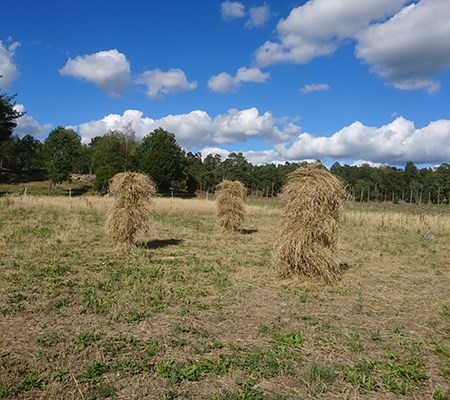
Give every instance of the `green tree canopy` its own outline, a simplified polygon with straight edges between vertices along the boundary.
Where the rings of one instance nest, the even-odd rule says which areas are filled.
[[[44,148],[47,160],[48,160],[48,176],[53,183],[60,183],[68,179],[80,154],[81,148],[81,137],[73,130],[68,128],[58,127],[48,134],[48,136],[44,144]]]
[[[175,135],[159,127],[146,136],[144,138],[137,151],[139,164],[140,169],[152,177],[157,186],[159,191],[166,192],[180,181],[185,179],[186,158],[183,149],[176,143]]]
[[[14,167],[18,169],[28,169],[39,168],[42,166],[43,158],[43,143],[36,139],[30,135],[25,135],[22,139],[16,137],[14,141],[13,155],[14,159]]]
[[[0,93],[0,168],[3,167],[3,160],[12,161],[13,158],[11,153],[14,147],[14,144],[12,138],[13,129],[17,126],[17,119],[24,115],[25,113],[17,110],[15,107],[16,103],[14,101],[15,95],[10,96],[5,93]]]
[[[135,169],[136,163],[134,154],[135,142],[129,138],[126,134],[120,131],[109,131],[106,135],[93,138],[90,144],[92,151],[92,155],[93,165],[96,177],[95,183],[96,189],[102,193],[107,193],[109,185],[109,180],[117,173]]]
[[[198,189],[202,190],[203,178],[203,166],[201,153],[199,152],[195,153],[189,152],[186,154],[187,168],[187,180],[186,184],[187,188],[186,188],[188,192],[192,193]]]
[[[203,162],[203,184],[204,190],[213,192],[218,184],[224,179],[222,168],[222,162],[220,154],[208,154]]]
[[[0,142],[7,140],[10,138],[14,129],[17,125],[17,119],[24,115],[25,113],[17,110],[15,107],[16,103],[14,101],[15,95],[11,96],[4,93],[0,93]]]
[[[252,165],[247,161],[242,152],[239,153],[231,152],[222,164],[223,171],[225,178],[233,181],[237,180],[241,182],[246,186],[250,186],[250,174],[252,169]]]

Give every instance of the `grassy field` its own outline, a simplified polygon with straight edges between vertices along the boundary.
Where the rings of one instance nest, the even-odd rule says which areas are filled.
[[[298,280],[279,280],[272,265],[272,251],[277,237],[280,209],[273,204],[248,205],[244,231],[238,235],[221,235],[215,224],[215,203],[204,200],[156,199],[150,232],[138,238],[138,247],[128,254],[115,251],[102,228],[111,199],[96,197],[58,197],[8,196],[0,199],[0,399],[208,399],[212,400],[303,399],[450,399],[450,209],[397,206],[346,205],[339,251],[345,270],[339,283],[331,286]]]

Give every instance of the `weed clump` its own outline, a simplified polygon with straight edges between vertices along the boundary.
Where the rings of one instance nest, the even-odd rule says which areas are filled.
[[[239,181],[223,180],[218,186],[219,194],[216,200],[218,216],[218,225],[224,233],[229,233],[238,232],[244,220],[245,214],[245,202],[246,190],[244,185]]]
[[[336,255],[339,226],[339,221],[342,211],[342,203],[346,196],[346,192],[340,181],[320,165],[310,164],[300,168],[288,175],[288,180],[283,189],[284,210],[283,208],[280,237],[275,254],[275,260],[278,270],[282,276],[301,275],[308,277],[318,278],[328,283],[335,281],[340,273],[339,260]]]
[[[113,241],[120,247],[128,248],[132,246],[136,232],[148,226],[148,221],[151,202],[156,192],[154,183],[148,176],[140,173],[124,172],[115,175],[110,182],[110,190],[114,196],[114,204],[106,220],[106,228],[107,232]]]

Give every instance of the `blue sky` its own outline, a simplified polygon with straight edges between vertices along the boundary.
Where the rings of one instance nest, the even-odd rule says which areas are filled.
[[[66,2],[43,0],[38,2],[3,0],[0,8],[0,88],[10,94],[17,93],[17,106],[28,112],[19,122],[16,132],[19,136],[29,133],[42,140],[58,125],[73,127],[87,144],[91,138],[131,123],[138,139],[160,126],[174,133],[179,144],[188,150],[226,155],[231,151],[241,151],[254,164],[319,159],[329,165],[336,161],[351,163],[367,162],[400,165],[411,159],[420,165],[433,165],[450,161],[450,0],[326,0],[294,1],[138,0],[101,2],[89,1]]]

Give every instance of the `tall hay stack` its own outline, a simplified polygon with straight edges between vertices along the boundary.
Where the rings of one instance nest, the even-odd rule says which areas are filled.
[[[342,211],[342,204],[346,196],[345,189],[338,179],[318,164],[310,164],[300,168],[288,175],[288,181],[283,190],[283,195],[285,204],[283,210],[280,237],[275,254],[275,259],[278,269],[282,276],[302,275],[308,277],[319,278],[329,284],[339,278],[340,262],[336,255],[337,245],[337,238],[339,231],[339,221]]]
[[[156,192],[154,183],[148,176],[140,173],[124,172],[115,175],[110,182],[110,190],[114,195],[114,204],[106,220],[106,229],[108,234],[119,247],[130,248],[133,244],[133,240],[137,231],[148,227],[150,207],[153,198]]]
[[[218,216],[218,225],[224,233],[231,233],[238,232],[244,220],[245,214],[245,205],[246,187],[239,181],[224,180],[218,185],[219,193],[216,200]]]

